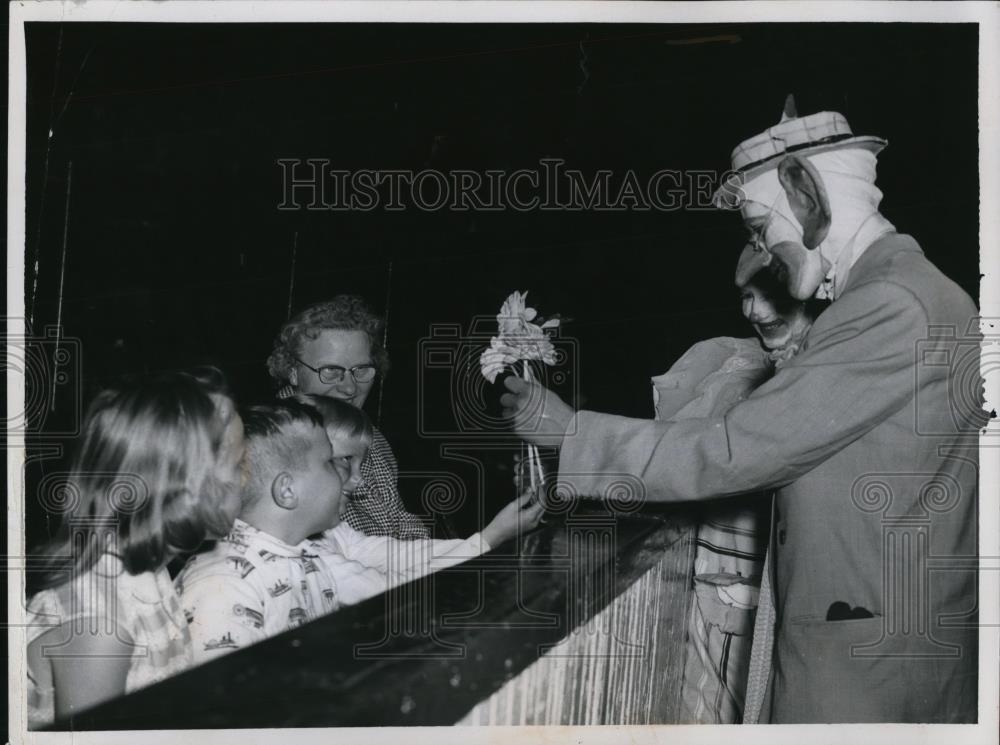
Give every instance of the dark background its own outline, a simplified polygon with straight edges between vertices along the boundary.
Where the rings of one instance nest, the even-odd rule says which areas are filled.
[[[36,455],[47,441],[71,447],[78,406],[117,377],[212,361],[226,371],[241,403],[274,395],[264,362],[288,310],[294,245],[293,309],[345,292],[360,293],[389,315],[390,374],[367,406],[393,444],[404,472],[455,472],[470,491],[451,519],[460,533],[469,533],[512,495],[509,466],[513,440],[464,462],[442,457],[441,445],[460,445],[476,434],[456,426],[454,385],[464,385],[495,407],[496,391],[426,363],[426,339],[435,323],[466,326],[477,315],[493,316],[509,291],[528,289],[533,306],[572,318],[563,331],[575,349],[554,387],[581,406],[630,415],[651,416],[650,376],[661,373],[693,342],[718,335],[748,336],[731,280],[744,232],[736,215],[713,211],[627,212],[332,212],[280,211],[281,177],[276,158],[327,158],[340,169],[538,169],[540,157],[563,158],[567,168],[638,172],[641,181],[658,169],[726,169],[733,146],[778,121],[786,93],[795,93],[801,115],[829,109],[846,114],[856,134],[877,134],[890,140],[878,167],[884,215],[920,242],[933,262],[978,298],[977,30],[974,25],[865,24],[651,25],[437,25],[375,24],[249,25],[29,23],[26,27],[28,97],[26,312],[36,336],[57,321],[60,298],[64,349],[79,351],[79,365],[35,416],[46,436],[35,439]],[[53,528],[31,486],[61,463],[52,457],[29,466],[28,538],[36,542]],[[404,500],[421,512],[421,477],[403,478]],[[420,421],[461,433],[445,438],[421,437]]]

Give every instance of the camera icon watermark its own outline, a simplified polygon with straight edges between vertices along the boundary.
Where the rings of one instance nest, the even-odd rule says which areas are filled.
[[[5,442],[19,441],[28,436],[59,437],[74,436],[78,434],[82,418],[82,366],[81,343],[79,339],[62,335],[59,327],[49,326],[41,334],[5,335],[3,366],[5,372],[14,371],[24,377],[24,404],[20,409],[8,410],[5,419]],[[55,416],[57,403],[60,415]]]
[[[143,656],[149,653],[148,646],[137,642],[126,633],[128,611],[122,604],[122,583],[131,581],[115,557],[120,556],[120,516],[141,510],[148,490],[141,479],[127,477],[109,485],[105,495],[111,514],[71,516],[66,519],[65,553],[35,554],[13,561],[8,557],[5,570],[21,576],[27,592],[28,576],[33,574],[46,583],[48,598],[42,593],[22,596],[24,623],[4,623],[8,627],[23,627],[29,630],[29,638],[42,639],[38,650],[41,658],[107,658]],[[79,495],[73,488],[67,486],[66,474],[58,474],[45,485],[39,500],[47,509],[69,516],[79,507]],[[74,643],[79,637],[108,636],[112,644],[103,646],[100,651],[81,650]],[[100,547],[100,554],[94,552],[95,547]]]
[[[63,519],[72,518],[84,502],[84,491],[100,493],[103,498],[94,501],[90,509],[117,519],[138,513],[150,504],[150,488],[140,475],[107,471],[90,471],[86,472],[52,472],[42,478],[37,488],[38,504],[49,514]]]
[[[429,335],[417,342],[419,351],[417,380],[418,434],[430,438],[495,439],[509,439],[511,435],[509,422],[501,416],[498,401],[500,393],[483,377],[480,367],[480,354],[490,346],[491,334],[496,334],[496,316],[482,316],[474,319],[466,331],[457,323],[432,324]],[[560,335],[557,330],[548,336],[554,349],[555,364],[547,365],[540,362],[518,363],[518,369],[511,372],[519,374],[521,364],[531,364],[534,378],[546,387],[555,389],[568,404],[574,407],[579,398],[579,346],[576,339]]]
[[[986,379],[1000,372],[1000,332],[984,333],[980,331],[981,319],[973,318],[965,329],[952,325],[930,325],[926,336],[916,341],[914,375],[915,394],[914,421],[915,431],[918,435],[933,437],[973,436],[983,433],[991,418],[986,406]],[[991,324],[983,323],[984,330]]]

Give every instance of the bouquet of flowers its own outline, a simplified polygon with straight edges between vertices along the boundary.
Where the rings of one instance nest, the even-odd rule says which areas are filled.
[[[559,327],[561,318],[557,315],[547,321],[541,318],[535,309],[526,306],[527,291],[521,292],[515,291],[505,300],[497,317],[499,333],[491,338],[490,346],[480,355],[480,363],[483,376],[492,383],[507,366],[516,369],[517,363],[521,362],[521,376],[528,382],[535,378],[530,364],[532,360],[539,360],[549,366],[556,364],[556,353],[548,332]],[[529,469],[531,486],[534,491],[543,484],[544,474],[536,445],[527,445],[527,464]]]

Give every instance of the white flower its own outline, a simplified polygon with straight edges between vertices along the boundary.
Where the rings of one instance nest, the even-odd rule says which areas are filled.
[[[540,325],[532,322],[538,317],[536,309],[525,306],[527,293],[515,291],[505,300],[497,317],[499,329],[499,336],[491,338],[491,346],[481,354],[480,361],[482,373],[492,384],[504,367],[526,360],[540,360],[549,365],[556,364],[556,353],[546,330],[558,328],[560,320],[556,318],[545,321]]]
[[[545,336],[542,329],[559,327],[559,318],[551,319],[539,325],[532,323],[537,317],[537,311],[533,308],[526,306],[527,291],[522,293],[515,291],[505,300],[497,317],[501,338],[541,338]]]
[[[490,383],[494,383],[498,374],[508,365],[516,363],[519,359],[516,350],[504,344],[499,337],[491,337],[491,346],[480,355],[480,362],[482,374]]]

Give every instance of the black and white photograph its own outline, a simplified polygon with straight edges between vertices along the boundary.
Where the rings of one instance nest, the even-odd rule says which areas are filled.
[[[995,3],[115,2],[11,4],[9,17],[6,374],[8,741],[13,743],[196,742],[584,742],[721,741],[997,742],[1000,423],[1000,138],[1000,7]]]

